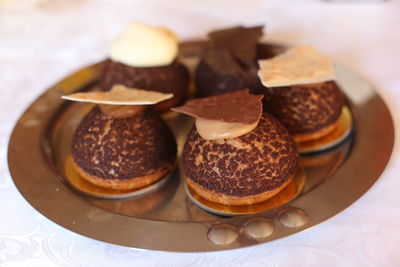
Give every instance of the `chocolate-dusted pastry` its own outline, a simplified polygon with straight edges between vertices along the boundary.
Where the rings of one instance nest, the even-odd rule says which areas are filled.
[[[182,164],[183,174],[188,185],[202,197],[210,201],[227,205],[246,205],[258,203],[268,199],[279,193],[293,178],[298,167],[299,159],[294,142],[287,131],[278,120],[267,114],[262,112],[261,96],[251,95],[246,90],[190,101],[183,107],[174,108],[174,110],[194,116],[196,120],[196,125],[189,134],[182,153]]]
[[[115,84],[121,84],[131,88],[159,91],[165,93],[172,93],[174,97],[155,106],[154,109],[161,112],[169,110],[172,107],[181,104],[186,100],[187,96],[189,77],[188,71],[184,65],[178,62],[177,58],[178,50],[178,40],[174,33],[163,27],[152,27],[133,22],[127,28],[112,44],[110,51],[110,57],[105,64],[105,67],[100,79],[100,86],[103,91],[110,90]]]
[[[71,153],[78,172],[84,178],[95,185],[115,189],[133,189],[140,188],[153,183],[163,177],[173,169],[176,159],[176,143],[173,134],[165,123],[153,110],[149,109],[127,118],[116,119],[103,113],[97,105],[88,113],[79,125],[73,137],[71,149]]]
[[[102,90],[107,91],[111,89],[114,84],[121,84],[133,88],[145,89],[167,93],[174,93],[174,97],[158,104],[153,108],[158,111],[165,111],[172,107],[182,104],[187,99],[187,91],[189,78],[189,74],[186,68],[180,63],[176,61],[167,66],[147,67],[134,67],[130,66],[110,60],[107,60],[100,83]]]
[[[293,177],[297,168],[298,160],[295,144],[284,127],[270,115],[263,113],[258,125],[253,131],[239,137],[223,140],[205,140],[197,133],[196,128],[192,130],[185,144],[182,156],[182,162],[187,183],[200,195],[208,200],[222,204],[235,205],[241,205],[258,203],[270,198],[280,192],[289,182]]]
[[[343,97],[341,92],[334,81],[326,81],[328,82],[300,85],[295,85],[283,87],[263,88],[264,98],[264,106],[266,111],[274,116],[283,123],[290,133],[299,139],[308,135],[310,139],[316,139],[329,133],[336,123],[342,112],[343,102]]]
[[[257,43],[262,35],[262,26],[246,28],[240,26],[233,28],[211,32],[209,35],[209,44],[204,50],[201,56],[201,59],[195,71],[195,83],[200,94],[206,96],[216,95],[248,88],[253,93],[257,93],[263,87],[257,76],[258,67],[257,60],[260,59],[271,58],[273,54],[269,46]]]
[[[175,138],[169,127],[154,110],[145,105],[159,102],[173,96],[168,94],[165,98],[161,93],[141,90],[129,89],[122,86],[116,86],[109,92],[78,93],[64,98],[77,101],[99,103],[83,119],[78,126],[72,139],[71,152],[74,166],[81,177],[98,186],[111,189],[132,190],[147,186],[161,179],[175,167],[177,150]],[[152,98],[154,94],[156,99]]]
[[[260,66],[259,76],[262,82],[265,87],[261,90],[264,94],[264,109],[278,119],[284,124],[295,140],[297,142],[304,142],[320,138],[332,132],[337,126],[338,119],[341,115],[344,102],[342,93],[334,81],[335,77],[333,67],[331,61],[322,55],[315,48],[308,46],[291,49],[271,59],[263,60],[259,60]]]

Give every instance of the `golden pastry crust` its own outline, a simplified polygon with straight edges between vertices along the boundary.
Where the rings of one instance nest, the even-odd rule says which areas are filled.
[[[259,194],[244,196],[237,196],[220,193],[210,190],[209,190],[194,182],[191,179],[185,178],[186,183],[198,194],[205,199],[213,202],[222,204],[227,205],[249,205],[259,203],[273,197],[283,190],[292,180],[294,178],[290,178],[278,187],[270,191],[267,191]]]
[[[338,121],[334,122],[334,123],[324,127],[321,129],[315,132],[311,133],[298,134],[292,135],[293,139],[298,143],[307,142],[307,141],[316,140],[322,137],[327,135],[333,131],[337,126],[338,128]]]
[[[97,186],[110,189],[125,190],[132,190],[139,189],[152,184],[162,178],[174,169],[175,165],[175,162],[168,163],[151,173],[140,177],[136,177],[121,179],[106,179],[97,177],[88,173],[81,168],[76,164],[73,159],[73,164],[76,170],[81,177],[91,183]]]

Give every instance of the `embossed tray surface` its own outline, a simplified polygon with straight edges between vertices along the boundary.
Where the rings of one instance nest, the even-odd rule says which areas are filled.
[[[83,69],[69,76],[48,90],[30,105],[18,121],[10,139],[8,157],[10,172],[19,191],[34,208],[54,222],[76,233],[105,242],[126,246],[139,248],[170,251],[210,251],[237,248],[263,243],[290,235],[309,228],[329,218],[343,210],[363,195],[380,176],[390,157],[394,141],[394,130],[391,116],[385,104],[369,83],[350,70],[340,65],[335,64],[339,85],[347,97],[347,105],[350,109],[353,117],[353,131],[348,138],[338,145],[324,152],[303,155],[301,160],[306,176],[303,191],[292,201],[262,213],[233,217],[218,216],[198,208],[185,193],[185,186],[179,175],[179,168],[175,171],[165,184],[143,196],[119,199],[106,199],[93,197],[82,193],[69,184],[66,178],[70,141],[76,126],[91,107],[90,105],[63,101],[59,96],[78,91],[96,90],[97,82],[104,63],[98,63]],[[165,118],[175,133],[178,143],[179,154],[193,122],[191,118],[181,115],[165,114]],[[181,59],[192,71],[198,59],[198,54],[204,42],[188,42],[181,45]]]

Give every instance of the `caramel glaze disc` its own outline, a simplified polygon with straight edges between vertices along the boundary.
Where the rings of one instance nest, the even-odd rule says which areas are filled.
[[[246,205],[261,202],[279,193],[293,176],[298,166],[299,160],[294,141],[279,121],[264,112],[258,125],[253,131],[239,137],[228,139],[206,140],[200,137],[194,127],[190,133],[184,147],[182,155],[183,171],[188,183],[199,195],[208,200],[227,205]]]
[[[153,67],[133,67],[109,60],[107,62],[100,80],[100,86],[104,92],[110,90],[114,84],[121,84],[132,88],[153,90],[165,93],[170,93],[174,94],[174,97],[155,105],[154,110],[161,112],[166,111],[173,107],[181,104],[186,100],[188,91],[189,74],[188,71],[184,65],[176,61],[167,66]]]
[[[117,119],[103,114],[97,105],[86,116],[79,125],[73,137],[71,149],[73,160],[79,174],[90,182],[102,187],[125,190],[143,187],[160,179],[175,167],[177,149],[175,139],[171,131],[164,121],[152,110],[148,109],[136,115],[126,118]]]
[[[264,98],[264,110],[276,117],[288,130],[292,135],[301,137],[302,141],[318,138],[334,129],[333,125],[336,123],[341,114],[343,103],[343,97],[341,92],[336,83],[331,81],[321,83],[302,85],[297,85],[282,87],[263,88]]]

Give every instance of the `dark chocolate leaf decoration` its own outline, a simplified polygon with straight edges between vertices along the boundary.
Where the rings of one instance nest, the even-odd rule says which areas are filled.
[[[243,63],[256,59],[257,53],[257,44],[263,34],[263,26],[250,27],[246,28],[246,27],[239,26],[237,27],[227,29],[214,31],[209,34],[210,41],[212,46],[226,49],[236,58]]]
[[[262,114],[262,101],[263,95],[256,95],[250,94],[248,89],[235,92],[188,101],[185,105],[178,107],[172,108],[173,111],[183,113],[196,118],[221,121],[231,123],[251,124],[257,122],[260,118]]]
[[[205,62],[216,72],[222,74],[229,74],[238,75],[242,76],[245,73],[241,66],[235,59],[226,49],[220,48],[210,48],[202,52],[202,57]]]

